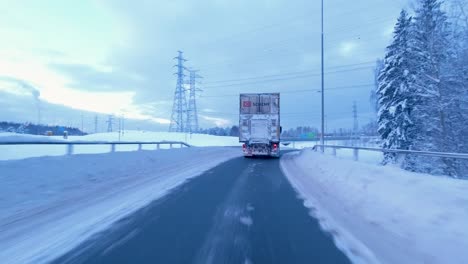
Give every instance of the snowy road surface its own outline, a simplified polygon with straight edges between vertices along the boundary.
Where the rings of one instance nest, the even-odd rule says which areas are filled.
[[[312,218],[279,168],[279,159],[245,159],[241,157],[233,159],[207,171],[199,177],[193,178],[163,198],[154,202],[83,243],[74,250],[57,259],[54,263],[350,263],[345,255],[336,248],[330,235],[323,232],[316,220]]]
[[[225,161],[240,156],[239,148],[225,148],[207,147],[152,151],[120,152],[104,154],[92,154],[54,157],[46,157],[7,161],[0,161],[0,263],[46,263],[70,250],[97,232],[106,229],[116,221],[130,214],[167,194],[190,178],[195,177]]]

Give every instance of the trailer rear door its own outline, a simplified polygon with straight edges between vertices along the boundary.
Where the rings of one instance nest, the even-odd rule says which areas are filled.
[[[251,138],[254,140],[262,140],[264,141],[269,139],[270,137],[269,127],[268,120],[260,119],[252,119],[251,122]]]

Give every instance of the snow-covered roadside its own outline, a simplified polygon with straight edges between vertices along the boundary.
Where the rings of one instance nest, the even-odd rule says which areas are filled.
[[[192,134],[169,132],[130,131],[125,131],[125,134],[120,136],[120,141],[135,141],[144,142],[167,141],[182,141],[194,146],[239,146],[238,137],[218,136],[199,134]],[[0,160],[7,160],[46,156],[60,156],[66,154],[67,146],[61,145],[0,145]],[[60,136],[43,136],[20,134],[0,132],[0,142],[16,141],[23,142],[39,141],[42,142],[59,141],[63,142],[72,141],[119,141],[118,132],[92,134],[84,136],[69,136],[67,140]],[[106,153],[110,152],[110,145],[74,145],[74,154],[91,154]],[[136,151],[139,147],[136,145],[116,145],[116,151]],[[142,148],[146,150],[152,150],[156,149],[156,145],[143,145]],[[160,148],[165,149],[170,148],[170,145],[161,145]],[[173,147],[180,147],[176,145]]]
[[[126,133],[119,138],[122,141],[182,141],[194,146],[241,146],[241,144],[238,137],[209,135],[205,134],[194,134],[175,132],[162,132],[140,131],[129,130],[124,132]],[[118,141],[119,137],[117,131],[112,133],[103,133],[91,134],[84,136],[70,136],[69,140],[99,141]]]
[[[211,148],[189,148],[153,151],[122,152],[94,155],[81,155],[35,158],[12,161],[0,161],[0,249],[0,258],[2,263],[44,263],[58,257],[94,234],[103,230],[116,221],[166,194],[172,189],[189,179],[223,162],[240,155],[239,148]]]
[[[327,155],[322,155],[311,150],[284,155],[281,161],[281,168],[293,186],[302,198],[314,217],[318,218],[323,228],[332,234],[337,245],[356,263],[468,263],[468,227],[468,181],[407,172],[395,167],[386,167],[356,162]]]
[[[56,137],[52,137],[37,135],[20,134],[16,133],[4,132],[0,132],[0,142],[5,142],[14,141],[19,142],[36,141],[43,142],[58,141],[62,141],[62,138]]]

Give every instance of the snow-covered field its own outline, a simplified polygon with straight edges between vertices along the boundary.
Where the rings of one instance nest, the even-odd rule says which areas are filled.
[[[140,141],[144,142],[167,141],[180,141],[185,142],[193,146],[242,146],[238,141],[238,137],[220,136],[207,135],[203,134],[195,134],[160,132],[138,131],[127,131],[120,137],[120,141]],[[20,159],[32,157],[49,156],[60,156],[66,153],[66,145],[0,145],[0,160],[5,160]],[[119,137],[117,132],[109,133],[100,133],[83,136],[71,136],[66,140],[59,136],[40,136],[0,132],[0,142],[13,141],[66,141],[119,141]],[[107,153],[111,150],[109,145],[76,145],[74,148],[74,154],[90,154]],[[377,147],[363,140],[359,141],[343,140],[335,140],[331,141],[326,141],[326,145],[335,145]],[[302,141],[298,142],[284,142],[289,144],[283,148],[305,149],[313,147],[320,142],[314,141]],[[360,152],[360,160],[363,161],[376,164],[381,161],[382,155],[378,153]],[[136,151],[138,147],[137,145],[116,145],[116,151]],[[353,158],[352,150],[343,149],[337,152],[338,156]],[[142,145],[143,150],[152,150],[156,149],[156,145]],[[169,148],[169,145],[161,145],[160,148],[165,149]],[[331,153],[331,149],[326,150]]]
[[[337,245],[356,263],[468,263],[468,181],[407,172],[395,167],[385,167],[317,153],[310,150],[305,150],[299,153],[285,155],[281,161],[281,168],[298,193],[304,198],[306,207],[310,208],[311,214],[318,218],[323,228],[332,234]]]
[[[194,146],[240,146],[239,137],[217,136],[202,134],[195,134],[167,132],[132,131],[125,131],[125,134],[120,137],[121,142],[122,141],[182,141]],[[113,133],[104,133],[92,134],[84,136],[73,136],[69,137],[69,140],[103,141],[119,141],[118,132]]]
[[[237,137],[232,137],[216,136],[200,134],[193,134],[161,132],[126,131],[124,135],[120,137],[120,141],[140,141],[144,142],[167,141],[182,141],[194,146],[240,146]],[[0,145],[0,160],[8,160],[44,156],[60,156],[66,153],[66,145]],[[0,142],[12,141],[106,141],[118,141],[119,137],[117,132],[112,133],[104,133],[92,134],[84,136],[71,136],[66,140],[59,136],[40,136],[9,133],[0,133]],[[78,145],[74,147],[74,153],[81,154],[89,154],[106,153],[110,151],[110,145]],[[116,145],[116,151],[136,151],[138,147],[137,145]],[[143,145],[143,149],[149,150],[156,149],[156,145]],[[169,145],[161,145],[161,149],[169,148]]]
[[[221,163],[241,154],[238,148],[205,147],[207,148],[184,148],[168,150],[128,152],[33,158],[0,162],[0,263],[41,263],[49,261],[77,245],[97,232],[103,230],[116,221],[164,195],[187,180]]]

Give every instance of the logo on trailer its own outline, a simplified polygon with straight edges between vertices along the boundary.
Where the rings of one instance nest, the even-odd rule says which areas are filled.
[[[243,101],[243,107],[251,107],[252,105],[251,101]]]

